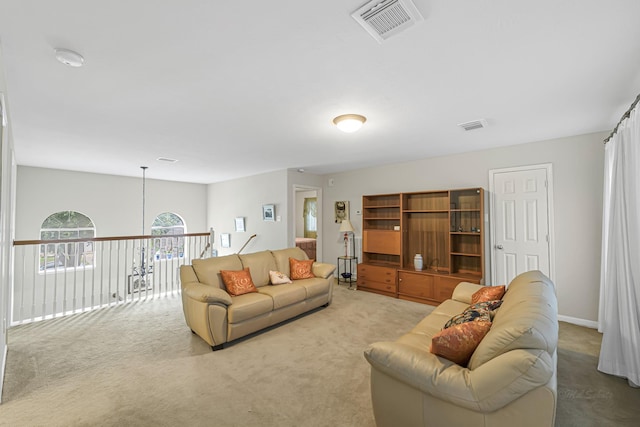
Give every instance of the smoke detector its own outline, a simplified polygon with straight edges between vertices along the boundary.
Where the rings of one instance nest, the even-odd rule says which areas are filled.
[[[73,67],[79,67],[83,66],[84,62],[84,57],[78,53],[69,49],[59,48],[54,49],[56,59],[60,62],[66,65]]]
[[[364,5],[350,15],[370,34],[370,35],[380,43],[389,38],[405,30],[424,19],[414,4],[411,0],[372,0]]]
[[[488,125],[486,119],[477,119],[479,120],[475,120],[463,123],[458,124],[459,127],[466,131],[470,131],[487,127]]]

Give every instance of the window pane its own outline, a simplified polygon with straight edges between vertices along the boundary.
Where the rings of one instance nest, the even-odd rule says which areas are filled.
[[[83,266],[94,266],[93,247],[93,242],[72,242],[65,244],[53,244],[41,245],[40,262],[39,271],[53,270]],[[95,228],[92,221],[85,215],[74,211],[62,211],[51,215],[43,222],[40,232],[41,240],[61,240],[85,238],[89,239],[95,237]]]
[[[186,228],[182,219],[176,214],[170,212],[166,212],[157,216],[152,224],[151,235],[156,236],[163,236],[153,240],[154,257],[155,261],[172,259],[175,257],[182,258],[184,255],[184,238],[169,237],[173,235],[180,235],[186,233]]]

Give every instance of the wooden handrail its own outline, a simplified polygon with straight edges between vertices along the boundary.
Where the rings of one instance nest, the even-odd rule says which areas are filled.
[[[206,232],[202,233],[193,233],[169,235],[148,235],[126,236],[104,237],[70,239],[42,240],[14,240],[13,245],[16,246],[42,244],[67,243],[82,242],[114,241],[127,240],[140,240],[156,238],[167,238],[188,237],[209,236],[210,232]]]

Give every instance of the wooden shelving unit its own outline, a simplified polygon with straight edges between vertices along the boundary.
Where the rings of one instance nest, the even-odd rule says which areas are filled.
[[[392,267],[400,267],[401,241],[400,226],[401,222],[400,203],[400,194],[386,194],[373,196],[363,196],[363,263]]]
[[[358,289],[390,296],[397,297],[397,270],[401,264],[401,215],[400,194],[383,194],[372,196],[363,196],[363,248],[362,263],[358,265],[357,283]]]
[[[450,297],[453,290],[460,281],[480,283],[484,276],[484,192],[482,188],[461,189],[363,196],[363,262],[358,267],[358,289],[431,304],[437,304]],[[422,254],[424,266],[422,271],[416,271],[413,263],[415,254]],[[390,276],[398,280],[394,287],[389,285]]]

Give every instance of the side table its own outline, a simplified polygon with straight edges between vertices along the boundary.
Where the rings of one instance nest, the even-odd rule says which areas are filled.
[[[348,284],[348,289],[353,290],[356,288],[351,286],[357,281],[354,280],[353,269],[353,263],[358,264],[358,258],[354,256],[339,256],[337,260],[338,284],[343,283]]]

